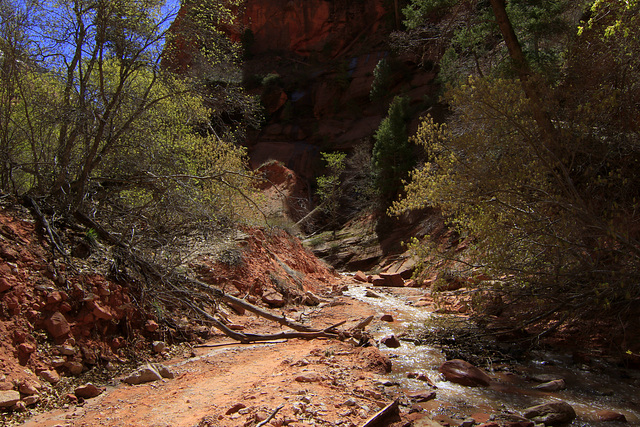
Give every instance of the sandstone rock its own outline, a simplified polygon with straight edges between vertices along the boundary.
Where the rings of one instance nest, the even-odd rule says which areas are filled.
[[[370,290],[368,290],[365,292],[365,296],[367,297],[374,298],[381,298],[381,295],[378,294]]]
[[[57,291],[53,291],[47,295],[47,304],[55,304],[59,303],[63,301],[63,297],[61,293]]]
[[[283,295],[276,291],[272,290],[267,292],[262,296],[262,300],[267,304],[272,307],[281,307],[285,305],[285,301]]]
[[[372,275],[371,278],[370,283],[371,283],[375,286],[387,286],[386,281],[387,280],[383,279],[380,275]]]
[[[93,301],[93,309],[92,313],[97,319],[110,320],[114,317],[113,316],[109,311],[108,309],[103,307],[95,301]]]
[[[159,326],[158,323],[153,320],[147,320],[146,325],[145,323],[145,328],[148,332],[152,332],[152,333],[158,330]]]
[[[18,348],[19,353],[23,354],[24,355],[28,355],[35,352],[36,350],[36,346],[30,343],[24,342],[19,345]]]
[[[534,387],[536,389],[546,391],[555,391],[564,390],[566,387],[565,381],[562,379],[556,379],[558,380],[554,380],[540,384]]]
[[[399,341],[395,335],[389,335],[387,336],[386,336],[381,339],[381,343],[390,348],[397,348],[401,345]]]
[[[63,314],[59,312],[56,312],[48,318],[45,322],[45,326],[48,332],[56,339],[62,338],[69,334],[70,330],[70,326]]]
[[[396,273],[391,273],[385,272],[387,273],[380,273],[380,277],[385,281],[386,286],[395,287],[404,287],[404,280],[402,276],[400,274]]]
[[[490,378],[485,372],[465,361],[458,359],[454,359],[445,362],[440,366],[439,371],[444,377],[448,381],[467,386],[488,386],[492,380]]]
[[[382,321],[389,322],[393,322],[394,320],[393,316],[390,314],[385,314],[381,316],[380,320]]]
[[[3,292],[4,292],[12,288],[13,287],[13,283],[9,282],[6,278],[2,277],[0,279],[0,293]]]
[[[22,412],[26,411],[26,406],[24,402],[20,400],[21,401],[16,402],[11,408],[12,411],[17,412]]]
[[[0,391],[6,391],[13,390],[14,386],[14,384],[8,381],[1,381],[0,384]]]
[[[154,341],[152,344],[152,348],[155,354],[163,353],[166,349],[167,347],[166,343],[165,343],[161,341]]]
[[[246,407],[246,405],[242,403],[236,403],[236,404],[229,408],[225,413],[226,415],[230,415],[235,413]]]
[[[138,369],[123,380],[124,382],[133,385],[135,385],[155,381],[161,380],[163,378],[158,371],[154,367],[150,365],[146,365]]]
[[[426,402],[430,400],[432,400],[436,398],[436,392],[434,391],[419,391],[417,392],[411,392],[407,394],[407,398],[408,397],[412,400],[418,402]]]
[[[56,350],[62,355],[69,356],[74,356],[78,350],[74,347],[69,345],[64,345],[56,346]]]
[[[75,361],[69,361],[64,364],[64,365],[69,371],[70,374],[76,376],[74,375],[79,375],[83,372],[84,368],[84,366],[81,362]]]
[[[26,406],[30,406],[36,404],[40,399],[39,395],[30,395],[32,396],[27,396],[22,400]]]
[[[38,391],[41,387],[41,385],[39,384],[28,381],[24,381],[19,385],[19,389],[20,393],[27,395],[34,395],[38,393]]]
[[[60,381],[60,375],[54,370],[46,370],[39,372],[39,376],[44,380],[52,384],[55,384]]]
[[[596,412],[597,420],[605,422],[622,422],[626,423],[627,421],[625,415],[620,413],[608,410],[601,410]]]
[[[17,403],[20,399],[20,392],[12,390],[6,391],[0,391],[0,408],[7,408],[11,407]]]
[[[571,422],[576,416],[575,410],[567,403],[562,401],[558,401],[539,405],[525,409],[522,415],[536,423],[543,423],[548,426],[553,426],[565,424]]]
[[[366,274],[361,271],[357,271],[354,276],[354,279],[361,282],[368,282],[368,278]]]
[[[160,380],[163,378],[174,378],[174,373],[170,369],[163,365],[158,363],[147,364],[139,368],[123,380],[125,382],[132,385]]]
[[[88,383],[75,389],[74,393],[77,397],[87,399],[95,397],[101,394],[104,390],[96,386],[91,383]]]
[[[306,372],[302,374],[297,376],[295,379],[295,381],[304,383],[319,382],[323,380],[324,378],[322,375],[316,372],[310,371],[312,372]]]

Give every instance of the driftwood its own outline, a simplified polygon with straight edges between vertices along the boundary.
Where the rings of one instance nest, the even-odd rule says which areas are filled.
[[[370,427],[386,425],[387,424],[381,424],[384,419],[389,416],[398,414],[399,404],[398,398],[396,399],[366,421],[361,427]]]
[[[364,319],[351,329],[354,331],[362,330],[371,323],[372,319],[373,321],[374,316],[370,316]]]

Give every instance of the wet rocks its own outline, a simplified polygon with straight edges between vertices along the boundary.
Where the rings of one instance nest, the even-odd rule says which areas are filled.
[[[386,347],[393,348],[397,348],[401,346],[400,342],[396,336],[392,334],[381,338],[380,342],[386,346]]]
[[[559,401],[539,405],[525,409],[523,412],[524,417],[531,420],[536,423],[542,423],[548,426],[553,426],[565,424],[571,422],[576,416],[575,410],[567,402]]]
[[[614,411],[606,410],[601,410],[596,412],[596,416],[599,421],[608,422],[627,422],[625,415]]]
[[[418,402],[428,402],[426,401],[432,400],[436,398],[436,392],[431,390],[427,391],[423,391],[413,392],[407,393],[407,397],[413,401]]]
[[[484,371],[463,360],[458,359],[454,359],[445,362],[440,366],[439,371],[447,381],[450,381],[462,385],[474,387],[484,387],[489,386],[491,379]]]
[[[557,379],[540,384],[534,387],[536,389],[546,391],[552,391],[550,392],[563,390],[566,388],[566,384],[564,380],[562,379]]]

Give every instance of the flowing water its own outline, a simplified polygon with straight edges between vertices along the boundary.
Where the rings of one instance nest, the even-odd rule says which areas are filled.
[[[574,364],[570,355],[545,352],[533,353],[529,362],[497,366],[488,370],[493,382],[490,387],[465,387],[443,380],[437,369],[447,358],[437,347],[426,345],[416,345],[411,342],[401,340],[401,347],[392,349],[381,345],[381,350],[391,358],[394,367],[389,379],[406,392],[429,390],[429,386],[423,381],[407,378],[409,372],[425,373],[437,387],[436,399],[422,405],[435,419],[457,425],[464,419],[473,418],[477,421],[485,421],[492,414],[508,412],[518,414],[524,409],[538,404],[561,400],[571,404],[578,416],[571,426],[593,426],[640,425],[640,372],[604,364],[584,366]],[[367,297],[367,287],[353,286],[345,294],[374,306],[379,314],[393,314],[393,323],[378,322],[370,331],[376,339],[392,334],[399,335],[416,328],[422,328],[434,322],[440,315],[412,305],[425,292],[419,289],[401,288],[373,288],[374,292],[381,297]],[[565,379],[566,390],[554,392],[541,391],[533,388],[538,384],[529,378],[541,375]],[[625,415],[628,423],[597,421],[596,413],[602,410],[614,411]]]

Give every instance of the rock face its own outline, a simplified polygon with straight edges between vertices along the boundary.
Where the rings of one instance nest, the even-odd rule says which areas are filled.
[[[537,424],[542,423],[548,426],[553,426],[562,425],[570,422],[577,417],[575,411],[568,403],[561,401],[538,405],[527,409],[523,412],[523,416],[531,420]]]
[[[371,34],[378,30],[385,12],[382,0],[347,1],[313,0],[247,0],[244,21],[251,30],[255,41],[251,47],[252,54],[272,50],[288,51],[305,56],[318,52],[329,50],[333,53],[338,53],[359,37],[364,32]]]
[[[463,360],[458,359],[454,359],[445,362],[440,366],[439,371],[444,377],[448,381],[467,386],[476,387],[481,386],[485,387],[490,385],[491,379],[484,371]]]

